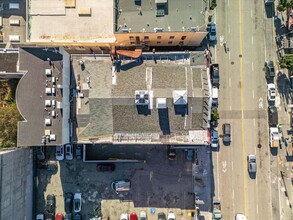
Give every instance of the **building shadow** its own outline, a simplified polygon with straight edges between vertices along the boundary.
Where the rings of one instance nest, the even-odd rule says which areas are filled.
[[[162,131],[163,135],[169,135],[170,133],[169,115],[168,109],[169,108],[164,108],[166,109],[158,109],[159,124],[160,128]]]
[[[186,115],[188,115],[188,104],[184,104],[182,105],[174,105],[175,116],[176,115],[181,115],[183,117]]]
[[[148,106],[149,105],[136,105],[137,111],[137,112],[139,115],[143,115],[148,116],[146,115],[151,115],[151,112]]]

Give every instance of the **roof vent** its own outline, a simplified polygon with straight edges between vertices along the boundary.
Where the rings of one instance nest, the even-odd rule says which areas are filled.
[[[149,92],[146,90],[136,90],[135,93],[135,104],[138,105],[148,105],[149,103]]]
[[[51,141],[56,141],[56,135],[54,134],[50,134],[49,139]]]
[[[46,76],[51,76],[52,74],[52,73],[51,69],[45,69],[45,72]]]
[[[185,90],[174,90],[173,93],[173,97],[174,105],[186,105],[188,103],[187,100],[187,91]]]
[[[52,93],[52,92],[51,88],[45,88],[45,91],[47,95],[51,95]]]
[[[62,109],[63,107],[62,102],[57,101],[57,109]]]
[[[199,27],[198,26],[196,27],[191,27],[191,31],[197,32],[198,30],[199,32]]]
[[[154,31],[157,32],[163,32],[163,28],[154,28]]]
[[[50,107],[51,105],[51,100],[45,100],[45,105],[46,107]]]
[[[158,98],[156,99],[157,101],[156,105],[157,109],[166,109],[167,107],[166,98]]]
[[[47,118],[45,120],[45,125],[47,126],[51,126],[51,119]]]

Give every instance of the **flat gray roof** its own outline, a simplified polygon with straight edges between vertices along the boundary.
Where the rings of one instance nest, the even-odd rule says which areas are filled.
[[[45,130],[51,134],[56,134],[56,141],[47,142],[46,145],[58,145],[63,143],[62,132],[62,121],[64,108],[61,110],[58,106],[58,102],[62,104],[63,98],[62,96],[63,92],[57,85],[62,85],[63,81],[62,72],[62,68],[63,64],[62,59],[62,55],[57,51],[40,48],[21,48],[19,52],[19,69],[27,72],[20,80],[16,92],[16,99],[18,108],[24,120],[18,123],[18,129],[17,146],[38,146],[42,145],[42,138],[45,134]],[[46,88],[56,88],[56,95],[48,95],[45,91]],[[55,108],[51,102],[51,106],[45,106],[46,100],[55,100]],[[52,70],[52,75],[48,77],[45,73],[46,69]],[[45,125],[45,119],[51,119],[51,125]],[[53,64],[51,67],[47,58],[49,58]],[[56,82],[54,85],[52,77],[55,77]],[[52,116],[54,110],[56,117]]]
[[[117,10],[115,15],[116,19],[117,28],[116,32],[123,32],[123,29],[126,28],[131,29],[131,32],[150,32],[154,32],[154,28],[163,28],[164,31],[190,31],[192,27],[198,27],[200,31],[206,30],[205,21],[205,7],[207,7],[206,1],[202,0],[170,0],[166,1],[167,3],[156,4],[156,0],[141,1],[127,0],[121,0],[117,2],[116,6]],[[156,13],[163,13],[164,15],[157,16]]]
[[[0,53],[0,71],[2,71],[14,73],[17,71],[18,52],[14,53]]]
[[[79,140],[96,139],[103,137],[110,137],[122,134],[155,134],[159,135],[178,134],[182,134],[187,135],[189,130],[200,130],[205,128],[205,123],[203,114],[204,110],[203,106],[208,102],[208,94],[203,91],[203,82],[206,77],[206,70],[202,70],[202,66],[191,67],[189,58],[180,59],[184,56],[189,57],[189,54],[182,54],[178,54],[168,55],[171,58],[177,57],[177,60],[159,60],[160,55],[156,53],[156,62],[152,60],[137,61],[133,60],[126,60],[122,61],[120,69],[116,74],[112,75],[112,64],[110,57],[104,58],[96,57],[96,59],[88,57],[73,57],[73,66],[76,80],[83,98],[77,98],[77,136]],[[139,90],[144,91],[146,90],[150,91],[150,104],[145,106],[140,106],[135,104],[135,92]],[[173,92],[176,90],[186,90],[187,94],[187,105],[174,106]],[[166,98],[166,108],[162,109],[157,108],[158,98]],[[204,57],[203,53],[199,52],[198,60],[202,60],[201,64],[204,64]],[[142,59],[149,59],[153,54],[143,54]],[[84,70],[80,67],[79,62],[82,58],[85,66]],[[165,53],[162,57],[166,57]]]

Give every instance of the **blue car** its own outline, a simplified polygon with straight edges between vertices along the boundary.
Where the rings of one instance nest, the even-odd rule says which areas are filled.
[[[211,22],[208,27],[209,33],[209,40],[211,41],[215,41],[216,39],[216,24],[215,22]]]

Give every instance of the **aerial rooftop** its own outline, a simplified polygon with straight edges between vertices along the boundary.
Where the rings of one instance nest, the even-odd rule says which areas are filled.
[[[38,48],[21,48],[19,54],[19,66],[20,70],[26,72],[19,82],[16,92],[16,100],[18,108],[24,120],[18,123],[18,129],[17,146],[30,146],[53,145],[65,144],[69,142],[69,87],[70,77],[69,72],[65,73],[68,69],[69,57],[66,52],[62,55],[58,49]]]
[[[48,1],[44,0],[32,0],[30,3],[29,21],[30,25],[30,41],[33,42],[105,42],[115,42],[113,34],[113,0],[101,0],[97,1],[93,0],[52,0]]]
[[[116,72],[111,70],[112,64],[110,58],[97,58],[85,57],[81,59],[84,64],[84,69],[80,67],[81,57],[73,57],[73,66],[78,90],[76,111],[77,117],[77,137],[79,142],[94,141],[118,142],[127,140],[132,141],[139,140],[147,142],[161,142],[161,138],[167,136],[175,142],[186,141],[195,142],[199,134],[193,131],[199,131],[200,136],[205,134],[206,122],[204,114],[205,110],[204,106],[208,104],[208,94],[203,90],[206,71],[202,69],[203,65],[195,67],[189,66],[189,53],[176,54],[168,55],[170,59],[160,61],[160,55],[156,53],[156,60],[148,60],[154,55],[150,54],[142,54],[143,61],[127,60],[122,61],[121,66]],[[204,64],[203,54],[200,54],[198,59]]]
[[[116,21],[117,27],[116,32],[122,32],[126,29],[129,29],[130,32],[156,32],[155,29],[160,27],[164,31],[181,31],[191,31],[193,27],[198,31],[205,30],[205,5],[202,0],[150,0],[146,1],[138,0],[119,0],[116,6],[117,10],[116,15]]]

